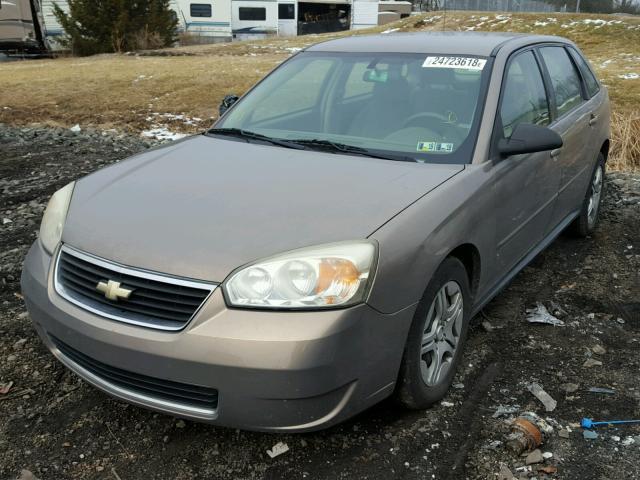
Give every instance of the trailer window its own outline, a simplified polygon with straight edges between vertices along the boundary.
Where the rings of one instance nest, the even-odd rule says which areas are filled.
[[[258,21],[262,21],[266,20],[266,8],[248,7],[239,7],[239,20]]]
[[[278,18],[282,20],[289,19],[295,19],[295,4],[278,3]]]
[[[212,17],[212,8],[211,4],[193,3],[190,6],[190,13],[191,17]]]

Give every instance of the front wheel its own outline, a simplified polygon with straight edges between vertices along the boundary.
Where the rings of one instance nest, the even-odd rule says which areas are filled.
[[[409,408],[416,409],[425,408],[443,398],[452,381],[461,357],[468,324],[471,304],[468,276],[465,267],[458,259],[449,257],[443,262],[434,275],[425,292],[417,308],[409,333],[399,374],[396,396],[400,403]]]
[[[591,180],[582,204],[579,216],[575,219],[570,228],[572,233],[579,237],[585,237],[591,234],[596,228],[599,216],[600,206],[604,190],[605,159],[603,154],[599,153],[596,165],[592,175]]]

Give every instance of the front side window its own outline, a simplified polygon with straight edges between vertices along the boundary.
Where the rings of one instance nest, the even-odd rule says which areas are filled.
[[[502,122],[504,138],[509,138],[517,125],[523,123],[547,126],[550,122],[549,107],[543,80],[540,70],[534,55],[530,50],[516,56],[510,63],[506,74],[501,103],[500,113]]]
[[[295,6],[293,3],[287,4],[289,3],[278,3],[278,18],[282,20],[295,19]]]
[[[246,7],[239,7],[239,20],[258,21],[262,21],[266,20],[266,8]]]
[[[572,48],[570,48],[571,54],[577,65],[582,75],[586,85],[587,91],[590,97],[593,97],[599,90],[599,86],[597,81],[591,69],[582,55]]]
[[[197,3],[191,3],[190,6],[190,13],[191,17],[212,17],[212,8],[211,4]]]
[[[450,57],[427,54],[303,52],[285,63],[247,95],[217,124],[216,128],[234,128],[288,141],[303,140],[320,140],[380,152],[395,153],[420,162],[449,163],[468,163],[471,159],[479,122],[479,108],[485,97],[481,92],[486,86],[490,68],[489,59],[462,55]]]
[[[550,77],[554,91],[558,116],[560,117],[579,105],[583,102],[580,77],[566,51],[563,47],[542,47],[540,51]]]

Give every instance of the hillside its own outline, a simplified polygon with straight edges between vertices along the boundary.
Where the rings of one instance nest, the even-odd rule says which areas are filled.
[[[435,12],[410,17],[388,25],[367,30],[290,38],[274,38],[260,41],[177,48],[134,55],[106,55],[84,58],[66,58],[3,64],[0,68],[0,122],[17,125],[40,123],[68,126],[76,125],[112,128],[161,136],[167,132],[194,132],[212,122],[221,98],[228,93],[242,93],[265,74],[294,52],[307,45],[338,36],[382,32],[435,30],[531,32],[566,36],[576,42],[589,58],[603,82],[608,86],[614,109],[614,149],[612,166],[619,169],[640,169],[640,18],[614,15],[540,14],[509,14],[484,12]]]

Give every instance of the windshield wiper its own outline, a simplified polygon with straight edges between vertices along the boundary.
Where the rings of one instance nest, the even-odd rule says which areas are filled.
[[[307,148],[306,147],[295,142],[291,142],[286,140],[274,138],[254,132],[237,128],[211,128],[205,133],[212,134],[232,136],[248,140],[255,140],[262,141],[287,148],[302,150]]]
[[[323,139],[296,139],[287,141],[309,147],[340,153],[365,156],[376,158],[399,161],[416,162],[416,159],[408,155],[381,152],[364,148]]]

